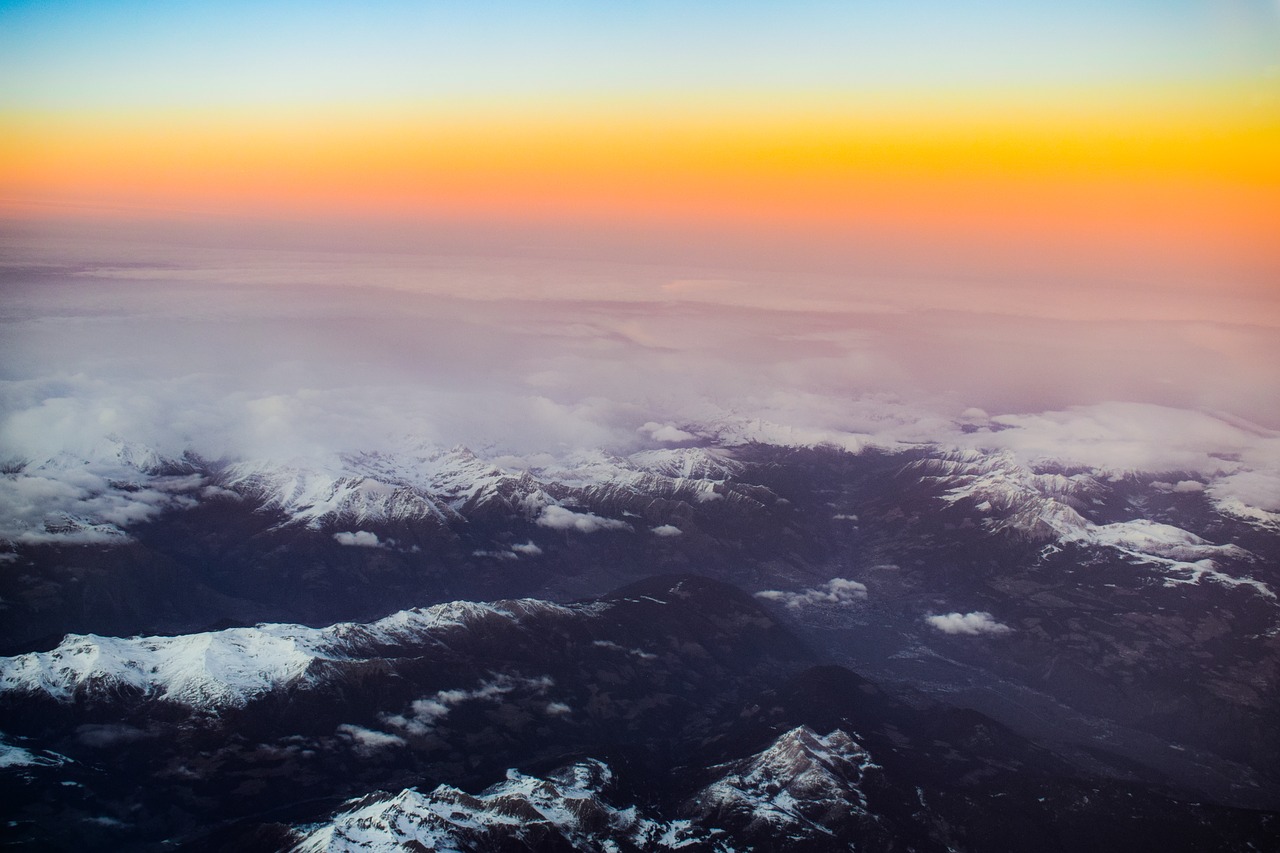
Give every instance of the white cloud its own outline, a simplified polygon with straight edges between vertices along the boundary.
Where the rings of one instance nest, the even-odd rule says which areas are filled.
[[[681,536],[683,532],[680,528],[669,524],[664,524],[652,528],[652,532],[659,537],[674,537]]]
[[[785,289],[754,272],[721,293],[733,306],[668,301],[689,285],[662,290],[676,272],[649,279],[633,265],[563,266],[553,274],[513,275],[509,260],[378,257],[374,253],[318,259],[266,250],[189,253],[176,247],[111,242],[114,259],[86,267],[82,251],[18,241],[6,246],[6,261],[21,257],[30,284],[7,294],[11,319],[0,342],[0,460],[30,459],[26,475],[55,483],[0,483],[0,537],[24,541],[103,541],[190,498],[230,497],[221,491],[167,493],[146,481],[131,497],[39,467],[63,453],[119,469],[118,435],[174,459],[190,448],[206,458],[324,459],[345,451],[402,449],[411,444],[468,445],[519,467],[541,466],[587,447],[623,453],[654,443],[679,443],[701,435],[799,445],[826,443],[851,450],[925,442],[1014,452],[1023,462],[1079,464],[1119,471],[1180,472],[1202,479],[1218,505],[1269,513],[1280,456],[1276,434],[1206,411],[1224,409],[1274,425],[1280,418],[1273,365],[1280,362],[1280,340],[1267,320],[1248,327],[1235,316],[1206,320],[1202,308],[1257,317],[1244,297],[1178,308],[1179,321],[1116,326],[1115,317],[1077,316],[1087,301],[1042,289],[1033,299],[990,281],[941,288],[914,281],[830,280],[789,275]],[[553,511],[539,522],[557,529],[599,530],[619,522],[576,520]],[[1169,303],[1133,297],[1127,310],[1165,312]],[[228,331],[249,320],[254,331],[228,346]],[[601,276],[616,283],[605,302],[599,298]],[[180,295],[154,282],[185,281]],[[356,280],[379,287],[331,287]]]
[[[0,475],[0,539],[22,544],[57,542],[68,544],[94,544],[126,541],[125,528],[151,519],[169,509],[193,506],[196,500],[186,493],[200,489],[201,478],[179,478],[151,477],[121,465],[109,466],[67,457],[41,466],[28,466],[19,472]]]
[[[556,530],[591,533],[603,530],[632,530],[631,525],[616,519],[609,519],[590,513],[578,513],[556,505],[552,505],[545,508],[535,521],[538,525]]]
[[[1208,490],[1214,498],[1235,498],[1250,506],[1270,512],[1280,512],[1280,464],[1277,469],[1267,470],[1244,471],[1219,478],[1212,483]]]
[[[1151,473],[1185,471],[1210,475],[1230,472],[1238,466],[1231,458],[1262,449],[1268,439],[1227,420],[1202,412],[1135,403],[1107,403],[1036,414],[1000,415],[991,419],[1001,429],[952,438],[956,443],[986,450],[1011,450],[1025,464],[1066,464],[1119,472],[1141,471]]]
[[[406,742],[403,738],[397,735],[370,729],[351,724],[344,724],[337,727],[337,732],[351,741],[360,751],[369,753],[390,747],[404,746]]]
[[[1280,435],[1231,416],[1134,403],[1107,403],[1028,415],[1003,415],[991,419],[1002,429],[959,436],[940,436],[940,441],[986,450],[1008,450],[1025,466],[1079,466],[1119,474],[1130,472],[1190,472],[1209,482],[1183,479],[1171,487],[1178,492],[1206,491],[1221,511],[1266,523],[1280,508]]]
[[[943,615],[930,615],[925,618],[926,623],[946,634],[955,635],[976,636],[984,634],[1004,634],[1013,631],[1010,627],[995,620],[990,613],[975,611],[963,614],[954,612]]]
[[[526,556],[533,557],[541,555],[543,552],[539,546],[531,541],[529,542],[515,544],[511,546],[511,550],[519,554]]]
[[[492,681],[484,682],[472,689],[452,689],[439,691],[432,696],[413,701],[404,714],[383,714],[380,718],[385,724],[411,735],[421,736],[429,733],[448,716],[453,708],[462,703],[474,701],[497,702],[513,691],[524,690],[541,695],[554,686],[554,682],[548,675],[537,678],[516,678],[500,675]]]
[[[660,424],[652,420],[642,425],[637,431],[648,436],[655,441],[665,443],[680,443],[694,440],[696,436],[671,424]]]
[[[596,640],[591,644],[596,647],[604,648],[630,655],[642,660],[648,661],[657,659],[657,655],[650,653],[638,648],[633,648],[625,647],[612,641],[602,640]]]
[[[518,559],[518,555],[513,550],[476,550],[472,552],[472,556],[477,557],[496,559],[506,561],[512,561]]]
[[[780,602],[792,610],[815,605],[834,605],[845,606],[867,599],[867,587],[859,582],[842,578],[834,578],[823,585],[798,592],[771,590],[757,592],[755,596],[765,600]]]
[[[564,716],[572,713],[572,709],[569,705],[559,702],[550,702],[545,707],[544,712],[549,716]]]
[[[369,531],[339,532],[333,534],[333,538],[341,545],[348,546],[374,548],[384,547],[377,535]]]

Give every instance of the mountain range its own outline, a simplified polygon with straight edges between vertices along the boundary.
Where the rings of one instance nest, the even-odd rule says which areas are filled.
[[[6,531],[0,555],[0,771],[13,843],[50,849],[837,850],[1264,849],[1275,839],[1280,798],[1280,739],[1272,721],[1280,696],[1280,531],[1265,511],[1243,511],[1193,471],[1119,472],[932,445],[886,450],[690,442],[621,456],[598,451],[516,459],[427,446],[287,462],[170,457],[122,440],[88,454],[9,463],[7,488],[57,496],[59,509]]]

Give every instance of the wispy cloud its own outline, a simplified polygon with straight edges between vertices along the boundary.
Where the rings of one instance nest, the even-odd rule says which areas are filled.
[[[868,594],[867,586],[859,582],[842,578],[834,578],[823,585],[798,591],[765,590],[755,593],[758,598],[783,604],[790,609],[800,609],[817,605],[827,605],[846,606],[865,600]]]

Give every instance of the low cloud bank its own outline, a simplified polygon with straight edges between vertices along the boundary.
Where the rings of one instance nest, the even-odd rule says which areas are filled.
[[[160,483],[152,463],[193,452],[205,459],[260,459],[321,465],[344,452],[375,451],[410,458],[424,446],[467,445],[488,458],[557,458],[599,447],[616,454],[696,441],[895,449],[931,442],[944,447],[1009,452],[1026,464],[1165,474],[1176,491],[1202,490],[1220,508],[1256,521],[1280,523],[1280,435],[1235,415],[1280,425],[1280,339],[1271,328],[1168,323],[1120,325],[1102,317],[1053,320],[978,311],[919,312],[906,303],[889,310],[798,310],[790,306],[677,301],[679,292],[647,292],[635,269],[604,267],[634,284],[631,301],[600,301],[597,286],[545,299],[532,284],[516,298],[459,299],[466,269],[438,275],[433,292],[291,284],[315,275],[315,259],[274,258],[269,283],[236,265],[212,267],[175,249],[150,266],[144,256],[96,268],[82,258],[25,263],[5,293],[9,314],[0,348],[0,539],[16,542],[107,542],[161,512],[209,497],[192,487]],[[587,533],[628,528],[626,523],[551,507],[537,519],[543,527]],[[126,492],[112,486],[124,479],[138,487]]]

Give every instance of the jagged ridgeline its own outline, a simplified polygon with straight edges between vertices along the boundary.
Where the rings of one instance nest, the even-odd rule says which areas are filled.
[[[215,850],[884,850],[1027,849],[1069,850],[1130,838],[1138,848],[1156,838],[1170,849],[1224,849],[1267,837],[1270,815],[1180,802],[1159,789],[1091,775],[978,713],[902,703],[845,668],[816,666],[812,653],[750,596],[719,582],[689,576],[652,579],[601,598],[569,605],[530,600],[449,604],[398,613],[370,624],[341,624],[321,629],[276,624],[177,637],[72,637],[52,650],[0,661],[6,763],[25,770],[3,776],[12,843],[56,849],[164,849]]]
[[[1018,461],[1012,454],[923,447],[855,452],[746,443],[665,448],[618,456],[594,451],[517,465],[454,447],[337,456],[323,464],[172,459],[122,441],[94,460],[57,458],[11,465],[15,489],[86,483],[80,510],[6,540],[0,584],[0,721],[5,834],[14,844],[53,849],[488,849],[892,850],[1265,849],[1280,800],[1280,739],[1273,724],[1280,650],[1275,521],[1184,473],[1128,473]]]

